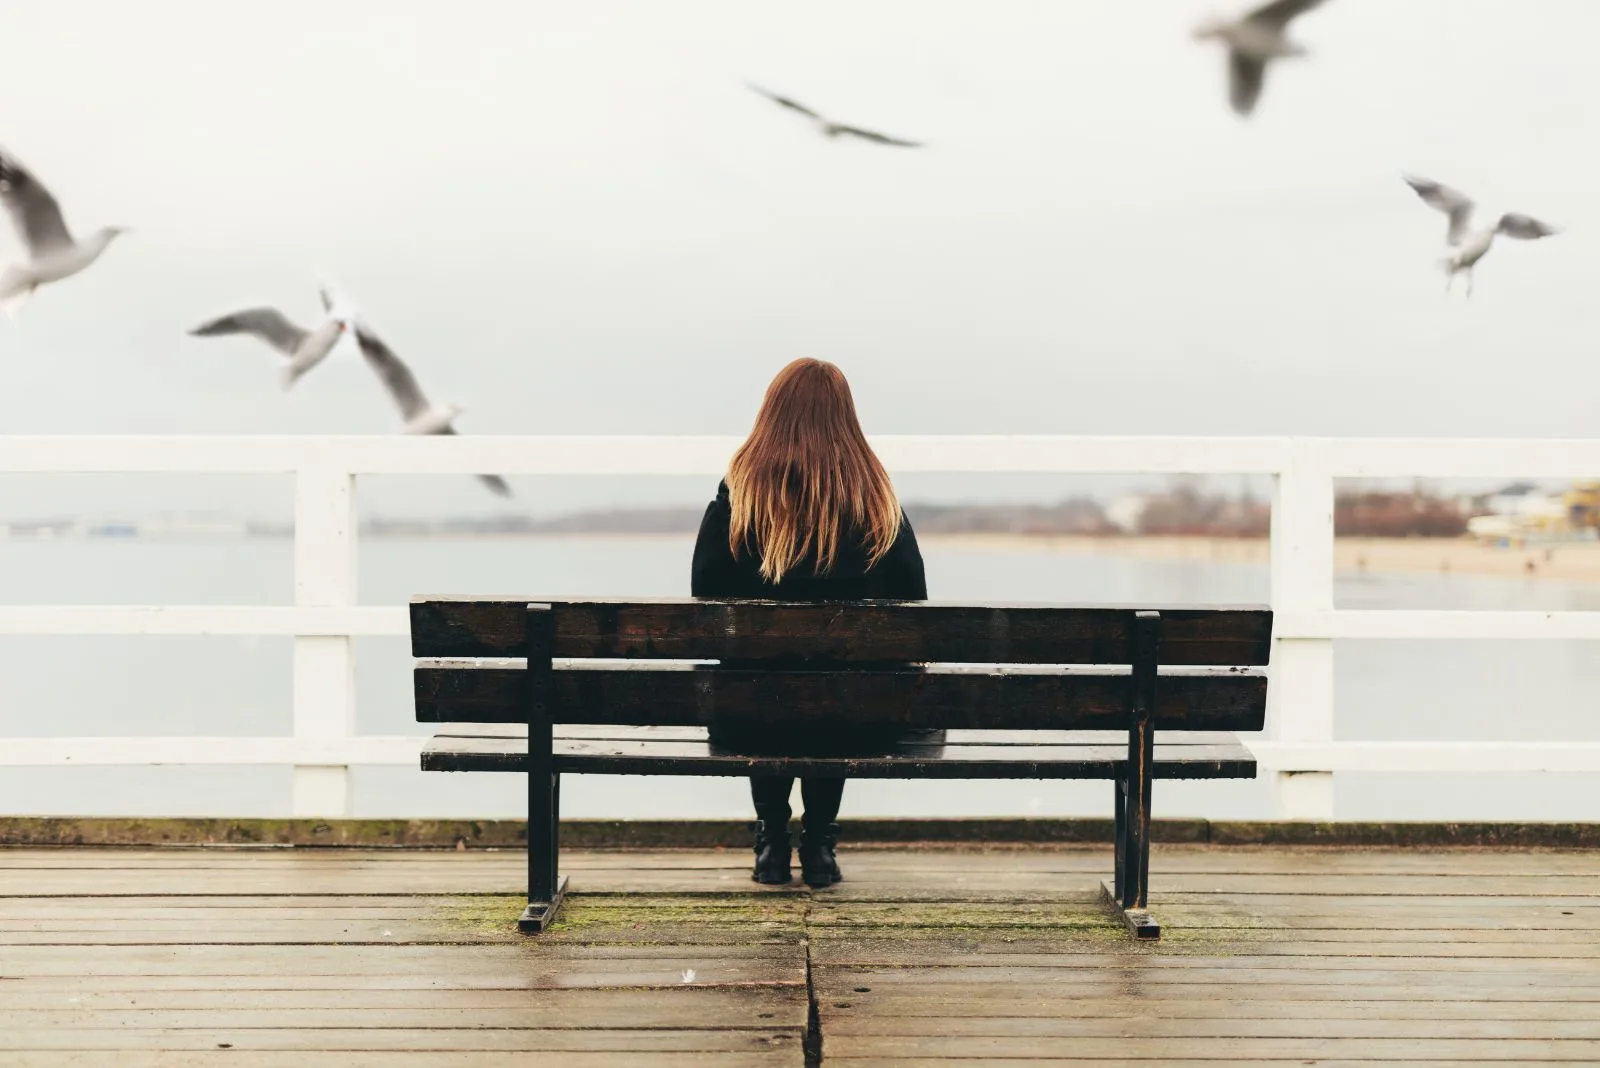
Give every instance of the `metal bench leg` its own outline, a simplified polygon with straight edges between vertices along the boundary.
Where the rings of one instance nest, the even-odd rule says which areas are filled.
[[[1131,660],[1133,685],[1132,725],[1129,734],[1127,779],[1118,782],[1116,877],[1114,886],[1102,885],[1103,894],[1136,939],[1159,939],[1161,926],[1150,916],[1147,906],[1153,758],[1155,689],[1157,675],[1159,612],[1137,612],[1133,624]]]
[[[555,919],[566,893],[567,879],[559,874],[559,774],[555,771],[553,759],[553,730],[554,712],[551,701],[551,684],[554,631],[550,605],[532,604],[528,606],[526,634],[527,652],[528,792],[528,905],[518,922],[519,931],[532,934],[543,933]]]
[[[1118,821],[1116,878],[1115,885],[1102,883],[1102,896],[1137,939],[1159,939],[1161,926],[1150,914],[1147,907],[1149,860],[1149,779],[1146,775],[1142,784],[1137,778],[1118,784]]]
[[[1149,781],[1147,777],[1140,791],[1138,779],[1116,782],[1115,874],[1113,883],[1101,882],[1102,898],[1116,913],[1135,938],[1143,940],[1160,938],[1160,926],[1147,909],[1149,861]]]
[[[1124,891],[1126,878],[1126,805],[1127,783],[1125,778],[1113,779],[1114,793],[1114,806],[1113,810],[1114,828],[1114,878],[1112,886],[1114,891],[1113,900],[1120,902]]]
[[[530,771],[529,782],[528,855],[528,905],[518,922],[519,931],[532,934],[543,933],[555,919],[566,894],[567,877],[559,875],[559,809],[560,775],[553,772],[546,774]]]

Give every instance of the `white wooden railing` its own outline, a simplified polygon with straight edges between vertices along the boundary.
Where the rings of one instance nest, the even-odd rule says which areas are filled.
[[[334,817],[351,813],[351,765],[415,765],[421,742],[415,737],[357,735],[355,731],[351,638],[407,634],[405,607],[356,605],[354,477],[363,474],[419,474],[718,475],[738,441],[727,437],[362,437],[0,436],[0,473],[277,473],[295,477],[294,605],[290,606],[0,606],[0,635],[289,635],[294,638],[293,733],[288,737],[0,738],[0,765],[291,764],[294,768],[292,811],[295,816]],[[1271,601],[1276,613],[1268,740],[1250,744],[1276,781],[1276,814],[1284,818],[1333,818],[1333,774],[1342,771],[1489,772],[1600,772],[1600,742],[1335,742],[1333,643],[1338,638],[1600,639],[1600,612],[1335,610],[1333,596],[1333,510],[1335,478],[1446,478],[1593,477],[1600,469],[1600,440],[1511,440],[974,436],[887,436],[873,442],[892,473],[1013,473],[1265,474],[1273,477]]]

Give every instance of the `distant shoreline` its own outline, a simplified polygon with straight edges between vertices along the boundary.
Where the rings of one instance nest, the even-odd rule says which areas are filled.
[[[1468,538],[1416,538],[1338,538],[1335,543],[1336,573],[1459,574],[1600,583],[1600,541],[1571,542],[1515,548],[1492,547]],[[1111,536],[971,533],[923,533],[917,539],[928,547],[993,551],[1043,551],[1082,556],[1112,556],[1162,560],[1266,566],[1271,558],[1267,539],[1196,536]],[[536,534],[482,535],[500,540],[628,540],[651,539],[689,541],[692,533],[553,532]]]
[[[1534,578],[1581,582],[1600,582],[1600,541],[1568,542],[1504,548],[1486,545],[1469,538],[1417,538],[1340,538],[1335,541],[1334,566],[1338,573],[1472,574],[1486,576]],[[929,535],[918,537],[923,543],[948,547],[1045,549],[1073,555],[1134,557],[1148,559],[1213,562],[1267,566],[1271,557],[1267,539],[1175,536],[1114,537],[1031,535]]]
[[[1563,542],[1522,547],[1495,547],[1467,538],[1340,538],[1335,541],[1335,569],[1338,573],[1455,574],[1600,583],[1600,541]],[[931,532],[918,534],[919,541],[929,547],[958,550],[1051,552],[1071,555],[1266,566],[1271,558],[1267,539],[1202,536],[1118,536]],[[649,540],[692,542],[694,532],[551,531],[547,532],[428,534],[363,532],[362,540],[370,543],[478,541],[482,540],[532,542],[579,541],[635,542]],[[130,544],[219,540],[202,535],[166,535],[134,538],[16,537],[0,540],[0,544]],[[258,536],[239,540],[287,541],[286,537]]]

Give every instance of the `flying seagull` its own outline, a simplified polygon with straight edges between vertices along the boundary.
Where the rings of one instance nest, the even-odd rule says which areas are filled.
[[[409,367],[374,333],[363,324],[357,324],[355,331],[357,341],[363,355],[393,397],[405,421],[403,431],[408,434],[431,435],[456,435],[452,421],[465,410],[457,404],[434,406],[423,393]],[[499,496],[511,496],[511,489],[502,477],[493,474],[476,476],[491,490]]]
[[[1320,5],[1325,0],[1273,0],[1236,19],[1212,18],[1194,30],[1195,38],[1220,40],[1227,48],[1231,107],[1241,116],[1250,116],[1261,94],[1267,65],[1275,59],[1306,56],[1307,50],[1287,38],[1287,27],[1292,20]]]
[[[1423,202],[1447,215],[1446,243],[1453,251],[1440,263],[1447,275],[1446,292],[1450,287],[1456,274],[1466,274],[1467,296],[1471,296],[1473,285],[1473,267],[1487,254],[1497,234],[1523,240],[1534,240],[1558,233],[1555,228],[1527,215],[1515,213],[1502,214],[1493,226],[1474,230],[1470,228],[1475,206],[1473,201],[1455,189],[1427,179],[1414,176],[1402,176]]]
[[[791,98],[780,95],[752,83],[747,83],[749,88],[783,107],[796,112],[812,120],[825,137],[833,138],[848,135],[874,143],[888,146],[914,148],[923,146],[922,142],[895,138],[880,132],[836,122],[828,119]]]
[[[283,386],[287,391],[300,378],[328,356],[349,327],[346,318],[332,315],[333,301],[328,290],[322,289],[321,296],[324,309],[329,315],[320,325],[310,330],[300,327],[275,308],[261,307],[247,309],[211,320],[189,331],[192,336],[206,337],[245,334],[258,338],[289,358],[283,373]]]
[[[76,241],[67,228],[57,201],[44,185],[15,158],[0,149],[0,201],[10,216],[28,253],[29,263],[9,266],[0,277],[0,306],[13,317],[30,295],[41,285],[62,280],[82,271],[98,259],[116,236],[127,231],[125,227],[103,227],[81,242]]]

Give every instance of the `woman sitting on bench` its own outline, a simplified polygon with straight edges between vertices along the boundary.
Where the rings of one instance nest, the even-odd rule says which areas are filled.
[[[887,473],[871,449],[858,422],[848,382],[835,364],[802,358],[784,367],[768,388],[750,436],[733,457],[717,495],[706,510],[693,556],[691,589],[694,596],[812,601],[927,598],[924,568],[914,534],[901,509]],[[799,855],[805,884],[826,887],[841,878],[835,854],[843,778],[806,778],[801,782],[804,807]],[[783,885],[790,881],[789,801],[794,781],[792,776],[763,776],[750,779],[757,818],[754,881]],[[712,742],[737,752],[795,756],[843,756],[881,751],[900,739],[857,733],[841,738],[711,725]]]

